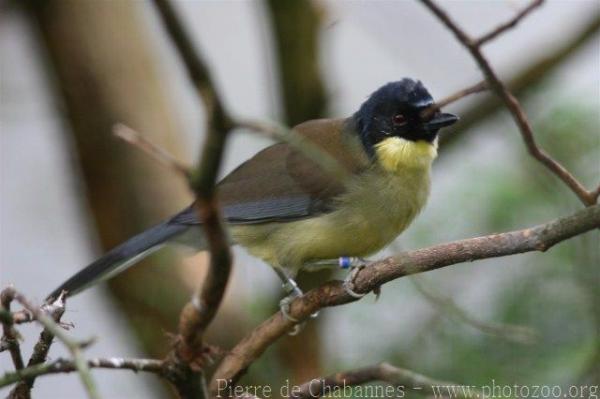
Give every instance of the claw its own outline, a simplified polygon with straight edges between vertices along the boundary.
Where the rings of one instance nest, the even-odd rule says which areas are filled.
[[[279,304],[281,313],[282,313],[283,317],[292,322],[295,323],[294,329],[287,335],[293,336],[298,334],[303,328],[305,323],[301,322],[297,319],[290,315],[290,306],[291,302],[297,298],[302,296],[303,294],[302,290],[298,286],[296,282],[292,278],[287,278],[285,282],[282,285],[283,289],[285,290],[288,295],[281,300]],[[316,318],[319,313],[318,311],[310,315],[311,318]]]
[[[284,318],[294,323],[294,329],[287,334],[291,336],[294,336],[300,333],[304,327],[305,323],[301,322],[297,319],[291,316],[289,312],[291,302],[304,294],[302,292],[292,279],[287,282],[283,284],[284,289],[290,294],[284,298],[279,302],[281,312]],[[288,290],[288,287],[293,287],[292,289]],[[290,284],[291,281],[294,284]]]
[[[363,297],[368,293],[357,293],[354,289],[354,281],[356,277],[361,270],[366,267],[366,260],[359,258],[356,259],[361,263],[351,265],[351,269],[344,280],[343,287],[346,293],[351,296],[358,299]]]
[[[280,310],[282,314],[286,319],[295,323],[300,323],[298,322],[300,321],[293,317],[289,314],[291,301],[292,302],[297,296],[293,294],[284,298],[279,302]]]
[[[303,295],[302,291],[294,280],[285,275],[284,281],[282,285],[283,289],[288,295],[281,300],[279,304],[281,312],[284,318],[294,323],[294,329],[287,334],[293,336],[297,335],[303,329],[304,323],[300,323],[300,321],[290,315],[290,305],[293,300]]]

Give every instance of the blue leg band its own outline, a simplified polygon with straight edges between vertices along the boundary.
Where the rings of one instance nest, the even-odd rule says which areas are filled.
[[[344,269],[348,269],[351,265],[351,258],[349,257],[340,257],[339,260],[339,264],[340,268]]]

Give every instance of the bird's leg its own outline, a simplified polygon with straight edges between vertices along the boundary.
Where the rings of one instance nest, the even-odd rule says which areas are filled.
[[[337,266],[343,269],[350,269],[343,283],[344,290],[351,296],[357,298],[363,297],[366,293],[362,294],[354,291],[354,280],[359,271],[366,267],[368,260],[356,257],[341,257],[336,259],[323,260],[309,263],[304,265],[303,268],[310,269],[317,269]],[[274,269],[282,282],[282,286],[287,295],[280,302],[280,309],[284,317],[292,322],[296,323],[295,329],[289,335],[295,335],[301,331],[303,324],[299,324],[299,320],[296,319],[289,314],[290,305],[293,300],[303,295],[302,291],[298,286],[295,280],[287,274],[284,269],[277,267]],[[317,311],[310,316],[313,318],[319,316]]]
[[[339,267],[343,269],[351,269],[344,280],[343,286],[345,291],[351,296],[355,298],[360,298],[367,294],[361,294],[354,291],[354,280],[359,272],[370,262],[364,258],[356,257],[350,257],[345,256],[335,259],[327,259],[313,262],[303,265],[303,268],[310,270],[317,270],[323,268]]]
[[[354,281],[358,273],[364,268],[365,268],[368,262],[365,258],[351,257],[339,257],[339,263],[340,267],[345,269],[349,268],[350,270],[343,282],[343,287],[346,293],[355,298],[361,298],[367,294],[365,293],[357,293],[354,289]]]
[[[303,324],[298,324],[299,320],[296,319],[289,314],[290,306],[291,302],[298,297],[301,297],[303,294],[302,290],[299,288],[295,280],[288,275],[283,269],[277,268],[273,268],[281,280],[282,282],[282,287],[287,295],[287,296],[282,299],[279,304],[282,315],[287,319],[295,323],[296,323],[293,331],[288,334],[291,335],[295,335],[299,333],[303,328]]]
[[[340,267],[340,257],[335,259],[329,259],[321,260],[303,264],[302,269],[311,272],[320,270],[325,269],[329,269],[337,267]]]
[[[344,280],[343,286],[345,291],[351,296],[355,298],[360,298],[367,294],[361,294],[354,291],[354,280],[359,272],[370,262],[364,258],[356,257],[350,257],[345,256],[335,259],[326,259],[313,262],[303,265],[303,268],[309,270],[317,270],[323,268],[339,267],[343,269],[351,269]]]
[[[294,279],[293,279],[283,270],[275,267],[275,270],[282,282],[282,286],[287,296],[280,301],[280,306],[283,316],[289,320],[297,323],[298,321],[289,315],[289,305],[294,299],[303,295],[302,290],[298,286]]]

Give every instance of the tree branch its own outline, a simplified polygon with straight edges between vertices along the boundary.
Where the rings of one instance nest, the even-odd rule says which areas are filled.
[[[477,46],[481,46],[487,42],[492,40],[509,29],[514,27],[524,18],[531,12],[543,4],[544,0],[533,0],[528,6],[524,8],[512,18],[508,21],[500,25],[488,33],[482,36],[476,40],[475,45]]]
[[[44,328],[41,333],[39,338],[33,349],[33,352],[28,362],[27,366],[28,368],[45,362],[47,358],[50,348],[53,342],[54,336],[47,328]],[[62,316],[64,314],[65,308],[64,296],[61,294],[54,302],[42,305],[41,311],[49,315],[49,316],[55,323],[59,323]],[[9,398],[20,398],[29,397],[35,381],[35,377],[32,377],[20,382],[9,394]],[[31,319],[33,319],[33,314],[25,310],[24,314],[28,314]]]
[[[600,14],[596,14],[577,32],[564,43],[557,48],[535,60],[529,65],[517,73],[507,81],[507,86],[511,92],[520,97],[525,95],[558,67],[568,60],[596,36],[600,27]],[[490,117],[501,108],[504,108],[500,99],[496,96],[489,96],[470,107],[460,112],[460,120],[457,126],[459,130],[449,135],[442,135],[440,139],[442,144],[446,150],[440,153],[441,157],[450,152],[446,151],[450,145],[457,142],[463,135],[474,134],[473,126]]]
[[[9,350],[15,369],[18,370],[24,368],[24,364],[20,348],[19,339],[19,334],[14,327],[14,321],[10,309],[11,302],[14,300],[15,291],[11,288],[7,288],[0,293],[1,317],[3,332],[2,341],[5,347]]]
[[[28,311],[32,314],[36,321],[42,325],[48,333],[60,340],[67,348],[73,357],[76,368],[89,397],[94,399],[99,398],[96,388],[87,364],[82,354],[81,349],[89,344],[89,340],[85,342],[79,342],[74,340],[66,334],[62,328],[54,322],[54,320],[41,309],[32,304],[21,294],[11,287],[3,290],[3,295],[9,295],[17,301]],[[57,301],[64,299],[60,295]],[[61,306],[64,306],[64,302]]]
[[[15,372],[5,373],[0,379],[0,388],[20,381],[27,381],[46,374],[66,373],[78,371],[78,366],[73,360],[59,358],[49,363],[42,363],[29,366]],[[138,359],[116,358],[97,358],[87,360],[87,367],[92,368],[118,369],[129,370],[136,372],[140,371],[153,373],[161,375],[165,373],[165,365],[163,361],[154,359]]]
[[[356,291],[366,293],[376,289],[386,282],[408,275],[432,270],[463,262],[509,255],[533,251],[545,251],[560,242],[593,229],[600,227],[600,205],[594,205],[568,216],[538,226],[510,232],[462,240],[407,252],[375,262],[359,272],[355,280]],[[212,393],[216,388],[214,382],[218,379],[236,381],[253,362],[278,338],[294,327],[294,323],[277,313],[260,325],[242,340],[224,357],[213,376]],[[320,309],[349,303],[357,300],[345,291],[340,281],[330,281],[293,301],[290,306],[290,315],[301,322]]]
[[[523,344],[532,344],[538,341],[539,335],[535,330],[529,327],[517,325],[503,324],[479,320],[457,305],[452,298],[440,295],[425,287],[423,283],[418,278],[411,278],[411,281],[421,295],[435,307],[439,312],[439,314],[466,324],[486,334],[498,337],[506,340]]]
[[[592,192],[588,191],[566,168],[537,146],[530,123],[520,103],[497,76],[490,64],[481,51],[479,41],[472,38],[453,21],[447,13],[435,4],[433,0],[421,0],[424,5],[455,35],[458,40],[471,54],[483,73],[490,88],[504,103],[520,131],[526,146],[531,155],[566,184],[587,207],[597,202]]]
[[[203,225],[211,257],[209,270],[202,287],[181,312],[179,326],[180,337],[173,354],[176,362],[185,364],[184,377],[177,386],[180,397],[207,397],[201,372],[204,352],[203,339],[204,331],[214,317],[223,297],[230,274],[232,259],[228,242],[215,194],[215,184],[228,134],[234,126],[232,121],[217,93],[209,70],[168,0],[154,0],[164,26],[181,58],[192,83],[205,106],[207,119],[206,137],[201,150],[201,155],[196,169],[190,177],[190,186],[197,198],[196,208]]]
[[[297,133],[292,129],[276,123],[265,123],[253,121],[240,121],[236,123],[238,128],[244,128],[264,135],[278,142],[286,143],[319,166],[328,174],[339,181],[344,181],[350,176],[350,172],[345,168],[330,154],[304,136]]]
[[[293,391],[290,397],[294,399],[314,399],[329,395],[336,397],[336,389],[342,389],[347,386],[355,386],[377,381],[385,382],[401,390],[393,392],[393,397],[402,397],[408,392],[413,392],[421,394],[430,394],[438,397],[444,388],[449,387],[458,387],[462,385],[451,382],[436,380],[431,378],[406,369],[396,367],[386,363],[377,365],[338,373],[322,378],[316,378],[308,382],[301,385],[297,391]],[[467,393],[456,390],[457,398],[483,398],[480,394],[474,391]]]
[[[12,313],[12,317],[14,325],[15,324],[20,324],[27,323],[35,321],[34,320],[30,312],[29,312],[25,310],[21,310],[13,312]]]
[[[487,90],[487,83],[483,81],[467,88],[461,90],[438,101],[432,106],[428,108],[421,112],[421,117],[426,119],[433,115],[437,111],[446,106],[460,99],[469,95],[481,92]]]
[[[137,131],[123,124],[120,123],[113,126],[113,131],[114,135],[131,145],[135,146],[147,154],[160,163],[182,175],[187,178],[190,178],[190,167],[182,163],[167,151],[160,147],[158,147]]]
[[[9,349],[10,348],[10,344],[7,341],[5,336],[3,334],[2,337],[0,339],[0,353]]]

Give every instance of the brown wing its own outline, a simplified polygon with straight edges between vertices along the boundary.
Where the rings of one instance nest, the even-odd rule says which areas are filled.
[[[226,220],[230,223],[239,224],[248,224],[299,219],[331,211],[332,199],[344,192],[343,184],[301,153],[286,143],[279,143],[266,148],[241,165],[222,180],[218,185],[218,194]],[[368,158],[359,151],[350,151],[353,141],[345,119],[322,119],[303,123],[293,128],[296,132],[304,136],[329,154],[351,173],[358,173],[368,165]],[[175,223],[197,223],[194,211],[184,211],[173,219]]]

